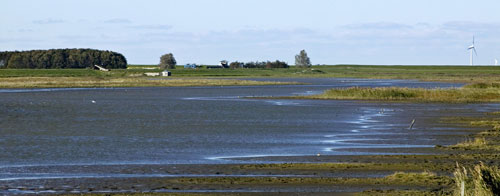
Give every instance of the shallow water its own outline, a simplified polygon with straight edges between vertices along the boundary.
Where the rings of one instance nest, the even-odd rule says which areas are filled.
[[[439,118],[449,116],[478,115],[485,111],[493,111],[498,104],[430,104],[384,103],[352,101],[244,99],[248,96],[281,96],[319,93],[328,88],[358,86],[399,86],[433,88],[457,87],[461,84],[450,84],[395,80],[286,78],[257,80],[292,81],[310,83],[306,85],[229,87],[175,87],[153,88],[57,89],[0,89],[0,168],[55,165],[171,164],[238,163],[243,161],[229,158],[264,156],[357,154],[391,154],[399,152],[373,152],[377,148],[402,148],[431,147],[437,144],[446,145],[463,139],[463,128],[455,128],[439,123]],[[34,175],[22,173],[0,172],[0,180],[19,177],[54,177],[53,173]],[[408,127],[413,118],[417,120],[414,129],[409,131]],[[362,148],[368,148],[370,152],[363,152]]]

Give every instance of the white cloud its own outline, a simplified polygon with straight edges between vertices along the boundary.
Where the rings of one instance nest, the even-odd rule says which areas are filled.
[[[113,19],[105,20],[104,23],[115,24],[127,24],[132,23],[129,19],[121,18],[115,18]]]
[[[56,19],[48,18],[50,19],[37,20],[31,21],[35,24],[53,24],[63,23],[67,22],[61,19]]]
[[[351,24],[342,26],[342,28],[348,29],[363,30],[391,30],[398,29],[396,30],[407,29],[413,29],[413,26],[409,25],[401,24],[397,23],[385,22],[378,22],[376,23],[365,23]]]
[[[102,25],[102,21],[93,23],[95,28],[82,27],[78,24],[67,24],[78,25],[73,28],[65,28],[53,34],[50,27],[25,27],[18,29],[20,33],[5,39],[0,39],[7,49],[17,49],[22,45],[25,49],[61,47],[73,48],[78,47],[105,49],[112,49],[125,54],[131,63],[155,63],[160,55],[166,52],[174,52],[180,63],[192,62],[199,63],[215,63],[221,59],[246,61],[265,60],[283,60],[293,64],[293,56],[302,49],[306,49],[311,57],[314,63],[327,64],[347,63],[360,64],[464,64],[468,63],[466,47],[470,44],[472,34],[476,35],[477,49],[481,56],[477,59],[480,64],[483,57],[485,65],[489,57],[494,58],[494,52],[500,51],[500,23],[480,23],[455,21],[442,24],[430,24],[426,23],[406,24],[385,22],[373,23],[363,23],[338,26],[329,30],[306,28],[258,28],[252,27],[230,30],[191,32],[176,30],[172,25],[158,24],[136,25],[130,24],[128,20],[116,18],[107,20],[110,24],[115,23],[124,25]],[[48,24],[59,21],[53,19],[43,20]],[[40,33],[40,29],[44,30],[45,34]]]
[[[172,26],[170,25],[135,25],[131,26],[128,26],[128,28],[143,30],[168,30],[172,29]]]

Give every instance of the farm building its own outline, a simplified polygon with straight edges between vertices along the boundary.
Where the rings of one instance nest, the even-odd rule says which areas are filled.
[[[171,76],[171,72],[170,72],[166,70],[165,69],[162,73],[161,71],[161,76]]]
[[[228,61],[224,60],[223,60],[221,61],[220,62],[220,66],[222,66],[224,68],[229,68],[228,64],[229,66]]]
[[[187,69],[196,69],[197,67],[197,65],[195,64],[188,64],[184,65],[184,68]]]

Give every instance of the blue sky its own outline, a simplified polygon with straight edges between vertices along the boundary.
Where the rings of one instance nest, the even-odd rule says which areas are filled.
[[[495,58],[500,60],[500,1],[496,0],[315,0],[308,1],[290,0],[122,0],[7,0],[2,2],[2,10],[0,14],[0,51],[60,48],[90,48],[111,50],[123,53],[131,64],[157,64],[162,54],[172,52],[179,63],[215,64],[224,59],[231,61],[283,60],[293,65],[295,56],[302,48],[307,51],[313,64],[342,64],[465,65],[469,63],[467,48],[475,34],[477,54],[476,64],[492,65]]]

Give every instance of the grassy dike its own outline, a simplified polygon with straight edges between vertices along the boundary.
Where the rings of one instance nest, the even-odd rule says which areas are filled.
[[[381,66],[359,65],[327,65],[323,66],[314,66],[305,69],[292,67],[285,69],[208,69],[204,68],[194,69],[185,69],[181,66],[171,70],[173,78],[195,79],[206,78],[216,79],[227,78],[242,78],[283,77],[326,77],[349,78],[386,79],[412,79],[424,81],[458,82],[463,83],[500,83],[500,67],[492,66]],[[60,87],[103,87],[144,86],[169,86],[169,84],[159,82],[155,83],[149,80],[155,77],[145,77],[143,73],[150,72],[160,72],[157,66],[151,65],[147,66],[143,65],[129,65],[127,69],[116,69],[109,72],[103,72],[87,69],[0,69],[0,80],[1,88],[17,88]],[[34,80],[40,80],[43,84],[27,86],[21,83],[33,83]],[[197,86],[212,85],[210,84],[201,83]],[[252,84],[240,84],[243,85],[254,85]]]

